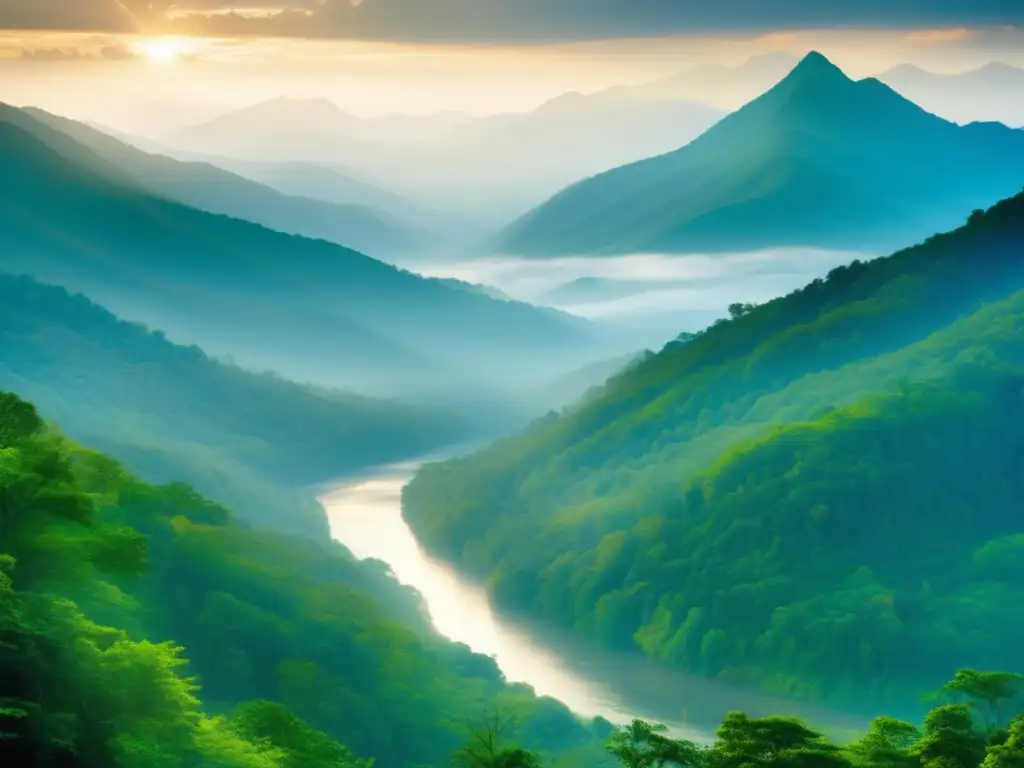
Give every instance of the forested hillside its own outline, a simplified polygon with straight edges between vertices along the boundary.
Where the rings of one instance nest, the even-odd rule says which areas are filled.
[[[467,739],[467,729],[494,711],[520,724],[514,736],[526,748],[566,756],[608,732],[607,723],[583,724],[552,699],[537,699],[527,687],[506,685],[493,661],[433,635],[413,592],[398,585],[379,563],[356,561],[342,546],[254,532],[237,524],[231,512],[180,484],[155,487],[140,482],[109,457],[74,444],[46,426],[34,407],[10,393],[0,394],[0,713],[0,761],[3,765],[117,768],[231,768],[368,768],[370,759],[383,768],[439,765]]]
[[[369,466],[408,458],[466,437],[472,428],[466,418],[330,390],[316,390],[272,376],[254,374],[213,360],[197,348],[177,346],[140,325],[124,322],[84,297],[22,277],[0,274],[0,386],[31,398],[74,437],[113,454],[152,481],[186,480],[257,524],[327,537],[324,513],[311,499],[303,499],[289,489],[330,479]]]
[[[497,382],[527,378],[538,381],[591,360],[605,346],[582,319],[512,301],[503,301],[404,271],[332,243],[287,235],[241,220],[215,215],[142,192],[124,173],[64,135],[59,135],[68,146],[59,151],[23,129],[0,119],[0,268],[82,292],[118,314],[142,321],[185,343],[195,343],[211,354],[231,355],[246,367],[274,370],[294,378],[338,384],[389,395],[420,395],[435,388],[488,377]],[[462,394],[471,394],[474,385],[465,382]]]
[[[916,715],[915,698],[968,664],[1024,670],[1019,640],[1024,634],[1024,216],[1024,194],[972,215],[966,226],[889,257],[833,270],[827,278],[759,307],[733,306],[732,316],[688,341],[677,342],[608,382],[601,393],[473,456],[425,468],[405,491],[405,515],[429,548],[487,582],[501,605],[543,617],[609,646],[642,652],[668,665],[783,694],[868,709],[883,705]]]

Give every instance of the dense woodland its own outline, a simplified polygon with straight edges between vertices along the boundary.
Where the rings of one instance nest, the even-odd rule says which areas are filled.
[[[432,635],[414,593],[398,586],[382,566],[354,560],[343,548],[256,533],[237,526],[229,512],[181,484],[159,487],[142,484],[110,458],[71,442],[47,426],[32,405],[11,394],[0,394],[0,679],[0,757],[5,765],[146,768],[292,768],[459,765],[469,768],[532,768],[550,760],[561,765],[598,765],[598,740],[626,768],[748,766],[916,766],[942,768],[1016,768],[1024,763],[1024,719],[1009,717],[1022,686],[1020,675],[963,670],[938,693],[961,701],[941,704],[926,717],[922,727],[880,717],[865,736],[840,749],[793,719],[728,714],[711,746],[670,739],[662,729],[639,721],[620,729],[599,720],[583,724],[556,702],[504,682],[494,662]]]
[[[1024,194],[972,215],[966,226],[889,257],[833,270],[827,278],[759,307],[734,306],[731,317],[693,338],[682,338],[612,380],[580,406],[549,414],[525,431],[469,457],[426,467],[404,492],[405,515],[428,547],[484,580],[504,607],[541,616],[613,648],[638,651],[675,667],[775,693],[833,703],[868,713],[887,711],[917,718],[919,692],[937,687],[963,665],[1024,671],[1019,644],[1024,632]]]
[[[581,723],[558,701],[536,698],[527,687],[506,684],[494,662],[433,634],[415,593],[398,585],[381,563],[356,561],[341,545],[255,532],[238,524],[231,513],[181,483],[157,487],[140,482],[111,458],[73,443],[46,426],[34,407],[13,395],[2,394],[0,402],[0,764],[155,768],[183,766],[366,766],[364,758],[394,768],[442,763],[463,741],[481,711],[502,711],[516,716],[519,744],[541,752],[572,755],[609,731],[606,722]]]
[[[0,275],[0,386],[29,398],[73,437],[119,458],[150,481],[184,480],[237,511],[247,522],[326,538],[326,522],[321,509],[291,490],[298,486],[328,480],[366,467],[411,457],[470,435],[471,424],[456,415],[341,392],[313,389],[269,375],[259,375],[213,360],[197,348],[174,345],[160,333],[121,320],[84,297],[22,277]]]

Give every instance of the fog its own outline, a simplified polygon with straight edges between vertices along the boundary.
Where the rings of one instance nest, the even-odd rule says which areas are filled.
[[[807,248],[781,248],[722,254],[640,254],[602,258],[584,257],[541,260],[501,257],[451,263],[432,263],[419,268],[426,275],[455,278],[472,283],[490,285],[517,299],[553,307],[600,323],[647,330],[646,343],[657,344],[659,334],[699,330],[725,313],[732,302],[761,303],[795,290],[839,265],[874,257],[868,253]]]

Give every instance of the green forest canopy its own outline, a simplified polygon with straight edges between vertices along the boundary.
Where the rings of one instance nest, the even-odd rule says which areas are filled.
[[[887,717],[876,719],[868,733],[841,749],[793,718],[727,715],[710,746],[672,739],[663,728],[639,721],[618,729],[600,720],[585,725],[552,699],[537,699],[527,687],[506,685],[493,661],[430,634],[414,596],[372,563],[357,563],[340,546],[317,547],[308,540],[258,534],[235,525],[228,511],[181,485],[155,487],[140,483],[112,459],[72,443],[46,426],[32,405],[9,393],[0,393],[0,716],[0,756],[4,765],[139,768],[357,768],[451,764],[464,768],[536,768],[550,761],[572,768],[597,763],[597,737],[606,736],[606,752],[624,768],[884,767],[915,768],[1018,768],[1024,760],[1024,717],[1009,717],[1023,687],[1020,674],[963,669],[936,694],[957,699],[931,710],[921,728]],[[481,711],[500,713],[467,733]]]
[[[608,724],[581,722],[556,700],[536,697],[526,686],[506,684],[494,661],[440,638],[431,629],[415,592],[400,586],[380,563],[356,561],[341,545],[255,532],[236,523],[231,513],[181,483],[157,487],[140,482],[109,457],[74,444],[44,424],[33,406],[11,394],[0,394],[0,704],[0,753],[15,758],[5,764],[151,768],[186,766],[361,766],[370,758],[386,768],[439,764],[465,739],[464,729],[482,710],[499,709],[516,713],[522,745],[546,753],[568,754],[593,744]]]
[[[917,716],[916,696],[966,666],[995,666],[1024,672],[1018,646],[1024,623],[1024,194],[973,215],[967,225],[886,258],[842,267],[790,295],[738,312],[694,338],[681,340],[610,380],[600,393],[474,455],[424,468],[404,492],[404,513],[426,546],[488,583],[500,605],[543,617],[616,649],[638,650],[671,666],[770,691],[872,712],[882,707]]]
[[[116,456],[151,481],[184,480],[239,512],[248,522],[327,538],[325,515],[311,500],[298,498],[294,487],[328,480],[366,467],[409,458],[472,434],[468,417],[335,391],[318,390],[266,374],[257,374],[213,360],[197,348],[172,344],[163,334],[121,320],[84,297],[22,277],[0,274],[0,385],[31,399],[74,438]]]

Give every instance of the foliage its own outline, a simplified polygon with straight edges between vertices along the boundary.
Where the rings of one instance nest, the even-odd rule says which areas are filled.
[[[29,403],[0,392],[0,448],[2,452],[0,574],[0,764],[138,768],[242,767],[247,768],[369,768],[368,758],[387,768],[440,763],[458,746],[460,726],[484,708],[502,706],[516,712],[521,725],[515,734],[525,748],[553,754],[594,743],[594,733],[556,701],[537,698],[528,687],[507,685],[494,662],[434,635],[415,595],[377,565],[357,561],[341,545],[255,531],[236,522],[230,512],[180,483],[156,487],[142,483],[106,455],[79,447],[48,427]]]
[[[543,617],[612,648],[636,650],[671,666],[784,695],[832,702],[875,715],[880,710],[917,718],[919,691],[937,687],[963,665],[1023,672],[1017,647],[1024,632],[1024,482],[1024,258],[1024,194],[998,204],[959,229],[886,258],[839,268],[796,292],[743,312],[681,344],[673,344],[608,382],[598,395],[470,456],[425,467],[403,493],[404,516],[431,550],[489,584],[499,605]]]
[[[83,297],[21,277],[0,275],[0,342],[5,352],[0,364],[0,387],[8,386],[33,399],[70,434],[125,461],[153,481],[187,480],[223,503],[236,507],[251,521],[289,531],[325,535],[323,512],[310,503],[298,504],[293,488],[346,474],[368,466],[402,459],[466,437],[468,425],[447,414],[343,392],[317,390],[271,376],[257,374],[215,361],[196,348],[176,345],[143,327],[122,321]],[[280,514],[287,507],[305,514],[293,520]]]

